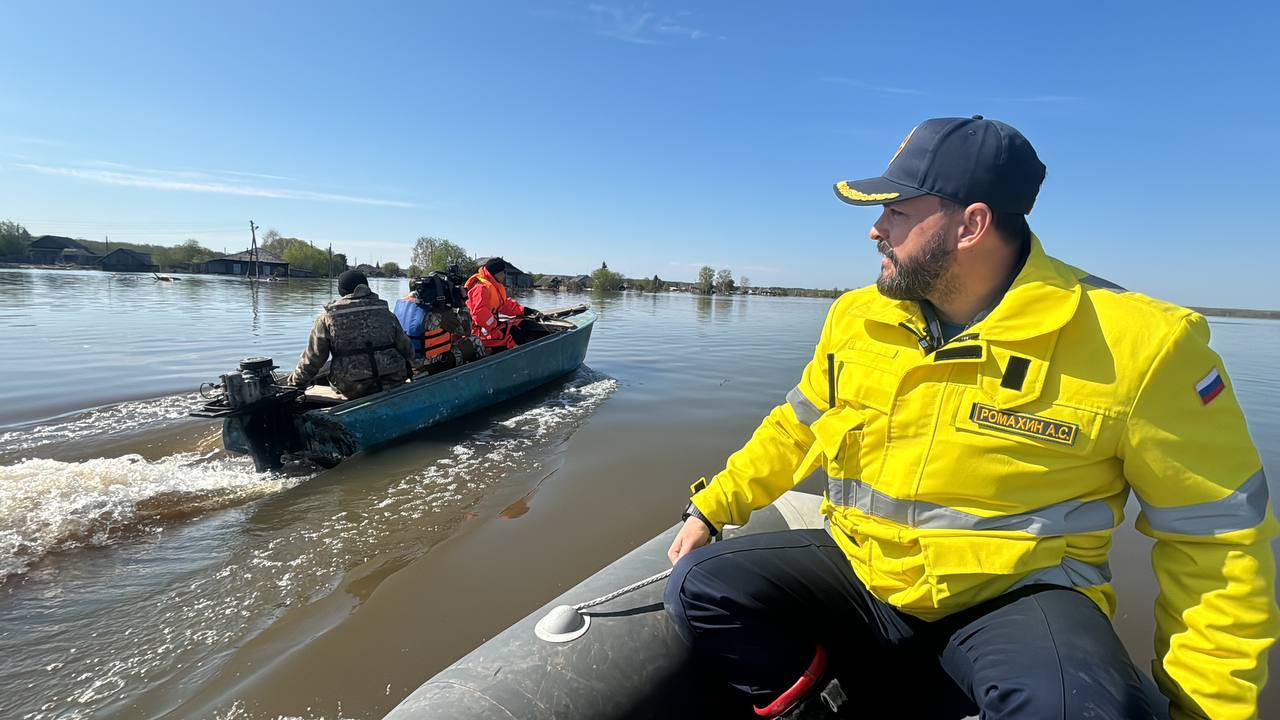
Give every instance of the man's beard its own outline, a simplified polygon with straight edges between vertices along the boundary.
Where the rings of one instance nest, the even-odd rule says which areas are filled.
[[[953,283],[947,272],[950,267],[954,249],[947,245],[944,232],[940,231],[930,237],[917,254],[909,260],[899,261],[892,247],[882,240],[877,243],[877,249],[893,264],[893,273],[889,274],[882,270],[876,284],[881,294],[891,299],[918,301],[932,296],[936,299],[951,295],[954,290]]]

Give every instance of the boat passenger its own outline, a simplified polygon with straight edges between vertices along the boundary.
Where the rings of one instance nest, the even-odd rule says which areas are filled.
[[[472,336],[459,310],[445,294],[451,295],[456,291],[447,278],[429,276],[419,280],[419,288],[414,288],[404,297],[397,301],[394,312],[413,347],[416,361],[431,375],[485,356],[485,349],[479,338]],[[441,292],[433,292],[431,298],[423,299],[423,284],[431,287],[442,286]]]
[[[737,689],[761,717],[830,717],[842,693],[858,717],[1011,718],[1253,718],[1267,674],[1268,652],[1280,632],[1271,541],[1277,534],[1265,474],[1222,360],[1209,346],[1209,326],[1201,314],[1130,291],[1048,256],[1026,222],[1046,171],[1027,138],[1009,125],[977,117],[929,119],[908,134],[881,178],[837,183],[835,192],[847,204],[884,206],[868,235],[884,257],[876,285],[846,293],[832,305],[813,357],[796,385],[710,483],[699,482],[668,557],[676,564],[665,593],[666,608],[702,663]],[[1157,581],[1154,679],[1168,703],[1143,692],[1141,677],[1110,624],[1117,602],[1107,558],[1130,491],[1138,497],[1137,530],[1155,539],[1151,562]],[[827,472],[826,530],[792,530],[707,544],[725,524],[740,524],[820,466]]]
[[[331,355],[329,382],[332,387],[348,399],[354,399],[400,385],[408,379],[414,353],[408,338],[385,302],[369,289],[365,275],[349,269],[338,277],[338,288],[342,297],[326,305],[323,312],[315,319],[307,347],[287,382],[298,387],[308,387]]]
[[[487,351],[491,354],[512,348],[526,340],[525,329],[521,327],[522,317],[542,317],[541,313],[531,308],[527,308],[508,296],[505,287],[505,271],[508,265],[502,258],[496,257],[489,260],[466,281],[467,298],[466,303],[473,322],[472,333],[480,339]],[[512,318],[505,320],[498,318],[499,313]]]

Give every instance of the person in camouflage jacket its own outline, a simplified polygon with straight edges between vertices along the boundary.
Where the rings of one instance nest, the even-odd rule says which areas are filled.
[[[413,358],[413,351],[409,340],[385,302],[369,289],[366,276],[356,271],[346,271],[339,278],[339,290],[344,296],[328,304],[314,322],[308,345],[287,383],[300,387],[309,386],[331,355],[329,385],[350,400],[400,385],[408,379]]]

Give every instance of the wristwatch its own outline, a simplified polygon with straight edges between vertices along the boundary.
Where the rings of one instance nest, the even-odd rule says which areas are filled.
[[[701,521],[708,529],[713,538],[719,536],[720,532],[714,525],[700,510],[691,500],[682,514],[681,518],[682,522],[691,517],[695,517]]]

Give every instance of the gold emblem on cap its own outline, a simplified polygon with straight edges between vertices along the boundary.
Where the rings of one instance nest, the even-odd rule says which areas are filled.
[[[839,194],[851,200],[858,201],[881,201],[893,199],[899,196],[900,192],[866,194],[850,186],[847,181],[841,181],[836,184],[836,189]]]
[[[890,165],[897,158],[908,143],[918,126],[916,126],[908,133],[891,158]]]

